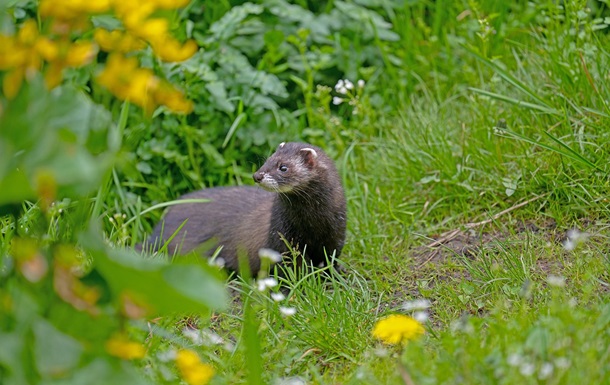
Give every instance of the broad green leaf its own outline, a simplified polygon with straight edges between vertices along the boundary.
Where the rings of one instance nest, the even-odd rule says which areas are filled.
[[[226,306],[228,299],[223,283],[203,268],[201,264],[176,265],[160,260],[146,259],[133,251],[108,248],[95,234],[88,233],[81,236],[81,243],[87,248],[94,258],[94,267],[106,281],[115,299],[127,295],[139,305],[147,309],[153,314],[166,314],[180,312],[199,312],[222,308]],[[185,277],[183,282],[180,282],[179,272],[186,274],[185,270],[191,270]]]
[[[83,350],[83,346],[73,338],[59,331],[51,324],[41,319],[33,325],[33,330],[35,339],[34,346],[34,353],[36,366],[38,371],[42,377],[63,377],[78,365]]]

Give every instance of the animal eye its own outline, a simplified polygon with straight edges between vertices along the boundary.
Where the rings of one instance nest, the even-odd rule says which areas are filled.
[[[282,164],[282,165],[279,166],[279,170],[282,172],[286,172],[288,169],[288,167],[287,166]]]

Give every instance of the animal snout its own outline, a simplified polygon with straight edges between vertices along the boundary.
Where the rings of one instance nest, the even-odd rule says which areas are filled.
[[[260,183],[263,179],[264,178],[264,174],[262,172],[258,171],[253,174],[253,178],[256,183]]]

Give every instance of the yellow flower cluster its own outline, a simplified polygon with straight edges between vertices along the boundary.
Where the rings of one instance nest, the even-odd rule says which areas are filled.
[[[143,358],[146,352],[146,351],[143,345],[139,343],[131,341],[125,336],[121,334],[115,334],[106,342],[105,347],[107,352],[112,355],[120,358],[126,360],[131,360]]]
[[[206,385],[214,375],[214,370],[209,364],[202,363],[197,353],[188,349],[177,351],[176,360],[176,364],[183,379],[190,385]]]
[[[104,70],[97,76],[97,82],[101,85],[107,88],[120,99],[128,100],[140,106],[147,112],[152,112],[157,105],[165,105],[172,110],[176,112],[188,113],[192,110],[193,106],[192,102],[184,98],[181,92],[173,88],[173,86],[166,82],[161,80],[153,74],[152,70],[139,67],[137,59],[117,54],[110,54]]]
[[[6,71],[3,81],[3,93],[8,98],[14,97],[18,92],[25,77],[33,74],[41,70],[44,62],[48,63],[45,72],[45,80],[49,88],[53,88],[61,82],[63,69],[67,67],[80,67],[91,62],[97,52],[97,48],[93,43],[85,41],[72,42],[66,39],[52,40],[45,36],[40,35],[37,24],[34,20],[27,20],[14,36],[0,34],[0,70]]]
[[[404,343],[417,338],[424,334],[425,331],[420,322],[409,316],[397,314],[393,314],[378,321],[373,328],[372,335],[383,342],[389,344],[395,344]]]
[[[172,62],[186,60],[196,52],[199,46],[191,39],[182,44],[170,34],[168,19],[155,16],[155,11],[179,8],[188,4],[191,0],[41,0],[39,8],[40,15],[48,33],[40,35],[37,23],[33,20],[26,21],[16,35],[0,35],[0,71],[6,71],[2,82],[3,92],[6,97],[13,98],[19,90],[24,78],[31,74],[44,70],[47,86],[51,89],[61,82],[63,69],[69,67],[77,68],[91,62],[100,48],[111,55],[105,68],[98,77],[98,81],[119,98],[131,101],[151,113],[157,105],[165,105],[175,112],[188,113],[193,107],[191,102],[185,99],[182,93],[170,84],[157,78],[150,69],[140,68],[139,63],[135,58],[127,57],[129,53],[143,49],[150,45],[155,55],[164,61]],[[73,32],[81,32],[84,37],[91,30],[90,15],[111,12],[122,22],[123,28],[119,30],[96,29],[93,34],[93,41],[72,41]]]

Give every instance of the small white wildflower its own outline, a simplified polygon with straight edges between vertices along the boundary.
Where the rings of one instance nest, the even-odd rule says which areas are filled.
[[[274,287],[278,285],[278,281],[275,279],[271,277],[266,277],[268,278],[264,278],[257,281],[257,287],[260,292],[264,291],[268,288],[270,288]]]
[[[541,367],[538,373],[538,377],[541,381],[548,378],[553,374],[554,368],[553,364],[549,362],[545,362]]]
[[[334,87],[335,91],[339,91],[337,90],[344,88],[344,81],[341,79],[340,78]]]
[[[571,365],[570,360],[565,357],[560,357],[556,359],[555,360],[555,366],[559,368],[566,369]]]
[[[261,259],[267,259],[274,263],[280,263],[282,259],[282,255],[278,252],[272,249],[266,248],[263,248],[259,249],[258,254]]]
[[[345,95],[348,91],[346,87],[341,87],[335,91],[337,91],[337,93]]]
[[[284,294],[283,294],[279,292],[274,292],[270,294],[271,298],[276,302],[279,302],[284,300],[285,298]]]
[[[347,90],[351,90],[354,89],[354,85],[350,80],[346,79],[345,79],[345,87]]]
[[[425,323],[428,319],[428,313],[425,311],[415,311],[417,312],[413,313],[413,318],[419,322],[421,323]]]
[[[293,307],[284,307],[280,306],[279,309],[282,315],[287,316],[291,316],[297,313],[297,309]]]
[[[357,82],[359,88],[363,88],[365,85],[365,81],[363,79],[359,79]]]
[[[205,330],[201,330],[201,334],[209,343],[206,345],[219,345],[223,343],[224,343],[224,339],[222,337],[215,333],[209,330],[203,329]]]
[[[198,329],[194,329],[187,327],[183,329],[182,333],[185,337],[189,339],[196,345],[202,345],[203,343],[203,339],[202,335]]]
[[[125,219],[127,218],[126,214],[122,214],[122,218]]]
[[[225,266],[226,262],[223,257],[216,257],[218,258],[210,259],[208,260],[208,264],[211,266],[215,266],[221,268],[222,268]]]
[[[525,362],[520,367],[520,373],[524,376],[532,376],[535,371],[535,366],[533,363]]]
[[[422,310],[428,309],[431,305],[430,301],[426,299],[415,299],[417,300],[408,301],[403,303],[400,308],[405,311]]]
[[[547,283],[552,286],[557,287],[564,287],[565,285],[565,278],[562,276],[552,275],[552,274],[547,276]]]
[[[174,361],[176,357],[176,350],[172,349],[169,350],[157,353],[157,357],[161,362],[165,362]]]
[[[111,217],[110,216],[109,221],[112,223],[114,223],[114,219]]]
[[[567,232],[567,239],[563,242],[563,246],[565,250],[570,251],[574,250],[576,246],[588,240],[590,234],[581,231],[577,229],[572,229]]]
[[[378,346],[380,347],[375,348],[373,352],[377,357],[387,357],[389,354],[389,350],[382,346]]]
[[[513,353],[507,357],[507,362],[509,366],[511,366],[515,367],[520,365],[522,361],[522,357],[521,355],[517,353]]]
[[[273,385],[306,385],[307,383],[303,378],[299,377],[283,377],[285,378],[280,378],[275,381]]]
[[[60,214],[63,213],[63,209],[61,207],[58,211]]]
[[[223,345],[223,348],[228,352],[235,352],[236,346],[232,343],[228,341]]]
[[[334,97],[333,98],[332,102],[334,105],[338,105],[342,103],[343,103],[344,99],[336,96]]]

